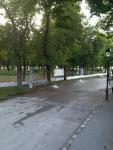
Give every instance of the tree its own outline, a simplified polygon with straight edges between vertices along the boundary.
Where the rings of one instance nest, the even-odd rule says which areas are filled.
[[[12,61],[10,61],[9,48],[8,46],[10,38],[11,37],[6,36],[8,35],[8,30],[9,28],[7,24],[6,26],[0,25],[0,66],[5,66],[3,65],[7,66],[8,72],[10,70],[9,67],[9,62],[10,62],[10,65]]]
[[[113,14],[112,16],[113,12],[113,1],[111,0],[86,0],[88,3],[90,7],[91,13],[94,15],[102,16],[100,17],[103,18],[102,21],[102,25],[105,30],[109,30],[112,26],[113,28]]]
[[[109,13],[109,15],[113,15],[112,14],[111,12],[113,11],[112,9],[113,5],[113,1],[111,0],[103,0],[105,1],[101,0],[98,1],[96,0],[91,1],[93,0],[87,0],[88,3],[91,9],[91,12],[94,14],[100,15],[100,13],[105,14],[105,13]]]
[[[22,65],[24,64],[26,51],[26,42],[30,37],[31,19],[32,21],[33,14],[29,13],[28,13],[26,9],[22,9],[22,7],[19,7],[14,4],[12,0],[9,1],[5,0],[4,1],[0,0],[0,7],[4,9],[6,14],[6,16],[8,19],[8,23],[10,26],[8,35],[10,38],[10,44],[9,42],[10,51],[12,55],[13,58],[15,58],[15,62],[17,67],[17,83],[19,88],[21,88],[22,84]]]
[[[62,58],[63,58],[61,63],[64,67],[64,80],[66,80],[66,69],[71,56],[72,56],[73,49],[76,49],[76,46],[79,42],[81,38],[83,26],[82,25],[82,15],[80,13],[80,6],[77,4],[73,2],[72,3],[68,2],[65,2],[62,9],[64,11],[58,15],[56,19],[56,38],[58,42],[56,42],[57,46],[58,47],[56,47],[58,51],[62,52]]]
[[[47,78],[48,82],[51,82],[51,65],[50,58],[48,52],[49,54],[49,42],[50,26],[51,22],[53,18],[53,15],[55,18],[58,14],[62,13],[62,6],[63,6],[65,2],[71,3],[72,2],[76,2],[78,1],[70,0],[58,0],[60,1],[56,0],[36,0],[30,1],[32,0],[25,0],[27,1],[23,0],[19,1],[19,0],[14,1],[19,4],[24,5],[22,6],[28,8],[29,11],[39,10],[37,11],[40,12],[43,14],[44,21],[43,24],[43,45],[42,43],[43,48],[42,51],[43,49],[43,54],[45,61],[45,63],[47,71]]]

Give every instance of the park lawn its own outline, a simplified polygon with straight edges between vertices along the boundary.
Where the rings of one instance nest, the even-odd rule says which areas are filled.
[[[20,89],[19,89],[16,87],[1,87],[0,90],[0,100],[2,100],[11,96],[22,95],[30,92],[31,90],[32,89],[26,88],[24,88],[24,87]]]

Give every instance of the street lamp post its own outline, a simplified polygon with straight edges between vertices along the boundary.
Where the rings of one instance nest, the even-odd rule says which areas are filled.
[[[107,69],[107,73],[106,84],[106,100],[108,100],[108,92],[110,91],[108,91],[109,77],[109,58],[111,54],[111,51],[109,47],[108,50],[107,48],[105,52],[106,56],[106,61],[107,67],[106,65]]]

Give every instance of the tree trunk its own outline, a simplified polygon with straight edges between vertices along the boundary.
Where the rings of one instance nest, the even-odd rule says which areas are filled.
[[[1,71],[1,66],[2,66],[0,63],[0,69]]]
[[[7,70],[10,71],[10,69],[9,64],[6,64]]]
[[[64,66],[64,81],[68,80],[67,79],[67,68],[65,64]]]
[[[51,68],[49,64],[48,63],[48,58],[49,60],[47,49],[48,51],[48,37],[49,33],[50,21],[50,15],[48,14],[46,14],[46,18],[45,29],[44,37],[43,46],[43,54],[45,58],[46,62],[46,68],[47,78],[47,82],[51,83],[49,82],[51,82]]]
[[[21,88],[22,86],[22,69],[21,65],[18,65],[17,68],[17,84],[18,88]]]
[[[26,65],[24,65],[23,72],[23,81],[25,81],[26,71]]]
[[[46,65],[47,77],[47,82],[51,83],[51,67],[48,65]]]

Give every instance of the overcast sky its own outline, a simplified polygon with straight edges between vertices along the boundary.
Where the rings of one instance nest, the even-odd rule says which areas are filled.
[[[86,3],[85,4],[85,0],[83,0],[82,4],[81,5],[81,10],[83,14],[84,12],[84,16],[85,14],[87,21],[88,19],[89,24],[94,25],[96,24],[99,18],[97,16],[93,16],[91,19],[90,9]]]
[[[4,24],[6,22],[6,18],[5,20],[3,16],[4,14],[4,12],[1,8],[0,10],[0,24]]]

